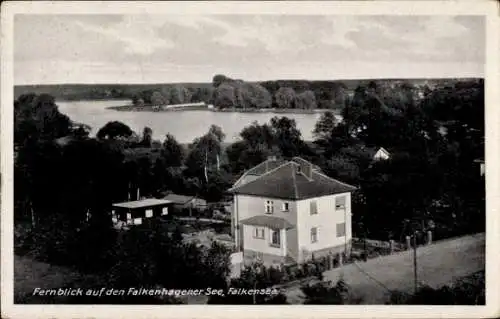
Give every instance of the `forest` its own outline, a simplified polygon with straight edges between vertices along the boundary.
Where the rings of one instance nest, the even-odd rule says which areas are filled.
[[[124,123],[110,122],[100,129],[95,137],[89,135],[88,127],[76,125],[65,115],[58,111],[56,99],[49,94],[22,94],[14,102],[14,143],[15,151],[14,182],[15,254],[29,256],[52,264],[72,267],[84,273],[105,275],[110,284],[119,287],[141,286],[145,283],[170,287],[226,287],[229,251],[217,244],[207,250],[180,242],[178,231],[168,235],[152,224],[146,230],[139,228],[126,234],[118,234],[111,224],[110,207],[112,203],[126,200],[139,189],[143,197],[159,197],[165,191],[201,196],[211,203],[224,200],[228,188],[244,171],[273,155],[285,158],[300,156],[320,166],[327,175],[359,187],[353,197],[353,236],[375,239],[402,241],[403,236],[415,230],[433,230],[436,240],[485,230],[485,180],[474,161],[484,158],[484,84],[482,80],[461,81],[429,89],[421,99],[416,96],[416,88],[409,84],[393,87],[382,81],[371,81],[355,88],[352,98],[346,101],[342,109],[343,121],[339,123],[331,112],[325,112],[316,124],[313,144],[304,141],[295,121],[286,117],[276,117],[266,124],[250,123],[242,129],[239,141],[223,147],[225,136],[221,128],[214,126],[208,127],[206,134],[196,139],[185,149],[170,134],[162,141],[153,141],[151,129],[146,127],[141,134],[134,132]],[[270,83],[248,90],[252,93],[243,99],[254,105],[270,99],[262,89]],[[243,83],[219,76],[216,88],[234,92],[246,87]],[[377,163],[371,162],[368,149],[383,147],[392,154],[389,160]],[[241,285],[257,280],[251,270],[247,277],[243,276]],[[283,303],[283,295],[261,303]],[[314,291],[329,291],[330,287],[316,287]],[[246,303],[252,300],[236,300],[232,303]],[[228,95],[214,95],[224,101]],[[338,303],[346,302],[339,294]],[[265,286],[270,279],[264,279],[261,284]]]
[[[252,108],[309,109],[342,109],[356,88],[368,84],[371,80],[340,80],[320,81],[298,80],[280,80],[253,82],[230,78],[220,74],[213,77],[212,82],[202,83],[143,84],[122,84],[118,85],[96,84],[31,85],[15,86],[13,95],[17,98],[24,94],[48,94],[60,101],[97,100],[108,100],[112,99],[125,100],[130,100],[132,105],[163,105],[202,102],[221,108]],[[436,86],[454,85],[456,81],[477,81],[477,79],[389,79],[376,81],[380,83],[389,84],[393,86],[411,85],[423,91]]]

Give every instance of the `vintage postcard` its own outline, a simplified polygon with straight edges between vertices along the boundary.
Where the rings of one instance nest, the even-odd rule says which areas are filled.
[[[239,2],[17,2],[2,3],[1,142],[2,318],[213,318],[295,317],[348,318],[486,318],[499,316],[498,244],[499,236],[499,106],[498,3],[485,1]]]

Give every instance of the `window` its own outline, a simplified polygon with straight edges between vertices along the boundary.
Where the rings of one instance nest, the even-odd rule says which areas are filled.
[[[271,232],[271,236],[270,245],[274,247],[280,247],[280,230],[277,230],[273,229],[269,232]]]
[[[145,215],[146,218],[150,218],[153,217],[153,210],[146,210]]]
[[[265,205],[265,210],[266,214],[273,214],[274,209],[273,202],[268,200]]]
[[[315,201],[311,201],[310,204],[310,215],[313,215],[318,214],[317,206],[317,202]]]
[[[335,204],[336,210],[340,210],[345,209],[346,201],[346,196],[337,196],[335,199]]]
[[[164,207],[162,210],[162,215],[168,215],[168,207]]]
[[[284,202],[282,207],[282,211],[287,212],[289,211],[289,204],[288,202]]]
[[[336,225],[336,229],[337,237],[344,237],[346,233],[346,230],[345,223],[339,223]]]
[[[316,243],[318,240],[318,228],[316,227],[312,228],[311,229],[311,243]]]
[[[254,230],[253,237],[257,239],[264,239],[265,237],[265,232],[264,228],[255,227]]]

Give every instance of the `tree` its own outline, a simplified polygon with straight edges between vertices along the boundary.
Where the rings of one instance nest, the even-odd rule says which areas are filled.
[[[292,109],[296,107],[297,101],[297,96],[295,92],[292,88],[284,87],[282,87],[278,89],[278,90],[275,94],[275,98],[276,104],[278,108],[287,109]]]
[[[284,117],[273,117],[271,120],[271,130],[275,140],[277,146],[280,150],[283,156],[289,158],[302,155],[306,150],[307,147],[301,137],[301,132],[297,129],[295,120]]]
[[[214,95],[214,104],[216,107],[223,108],[228,108],[235,107],[237,106],[236,97],[236,92],[235,88],[231,85],[227,83],[223,83],[219,85],[215,88]]]
[[[313,136],[318,140],[320,139],[325,140],[329,139],[331,137],[333,129],[334,129],[337,123],[337,120],[335,116],[332,112],[327,112],[323,113],[318,121],[315,125],[315,127],[313,131]]]
[[[359,304],[362,300],[357,300],[352,298],[349,293],[349,287],[343,280],[339,280],[335,285],[332,285],[332,282],[319,282],[315,284],[302,286],[301,289],[305,296],[304,304],[317,304],[336,304],[338,305],[354,303],[355,304]]]
[[[190,91],[183,86],[181,85],[173,85],[169,90],[167,100],[168,98],[169,104],[182,104],[191,102],[191,98],[192,96]]]
[[[167,167],[181,167],[184,157],[184,152],[182,147],[177,141],[171,134],[167,134],[163,143],[163,147],[161,152],[164,162]]]
[[[151,105],[156,106],[162,106],[169,103],[165,96],[161,93],[157,91],[154,91],[151,96],[150,98],[151,102]]]
[[[263,145],[267,148],[271,148],[275,142],[273,132],[271,127],[267,124],[260,125],[256,121],[249,125],[244,127],[240,133],[240,137],[252,147],[254,148],[259,145]]]
[[[226,293],[225,296],[210,296],[208,303],[211,304],[287,304],[287,297],[272,286],[281,283],[279,277],[273,276],[276,271],[274,268],[267,268],[260,264],[256,263],[251,266],[244,269],[239,278],[232,279],[226,290],[230,289],[235,290],[242,288],[247,290],[252,289],[256,289],[260,292],[265,292],[253,295],[247,294]]]
[[[216,171],[220,169],[221,165],[222,143],[225,137],[225,136],[219,126],[212,125],[207,133],[203,136],[194,140],[190,146],[190,150],[186,160],[187,174],[191,177],[197,177],[208,182],[208,175],[209,171],[216,170]]]
[[[485,305],[485,290],[484,271],[462,279],[449,286],[445,286],[435,289],[428,286],[422,287],[413,295],[397,291],[392,292],[388,304],[433,305]]]
[[[140,143],[146,147],[151,147],[153,131],[152,130],[150,127],[145,127],[144,126],[142,139]]]
[[[221,84],[227,81],[229,79],[226,76],[222,75],[215,75],[213,78],[213,82],[212,80],[213,86],[214,88],[218,88]]]
[[[23,144],[28,140],[51,140],[71,134],[71,120],[65,115],[60,113],[54,99],[51,95],[45,94],[35,95],[37,94],[26,94],[21,96],[14,103],[14,142],[19,145]]]
[[[298,107],[296,108],[305,109],[313,109],[317,108],[316,99],[314,92],[307,90],[297,95],[297,103]]]
[[[113,139],[121,137],[122,138],[127,138],[132,136],[133,132],[130,128],[129,126],[118,121],[111,121],[106,124],[98,131],[97,136],[98,139]]]

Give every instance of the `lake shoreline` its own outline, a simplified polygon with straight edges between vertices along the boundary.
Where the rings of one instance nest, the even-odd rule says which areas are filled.
[[[274,108],[258,109],[251,109],[229,108],[219,109],[221,108],[209,108],[205,106],[188,106],[180,108],[176,108],[155,110],[151,106],[139,107],[134,106],[130,105],[125,105],[121,106],[111,106],[106,108],[112,110],[123,112],[148,112],[155,113],[174,112],[197,111],[205,111],[225,113],[276,113],[299,114],[315,114],[328,112],[332,112],[336,114],[340,114],[340,110],[332,109],[278,109]]]

